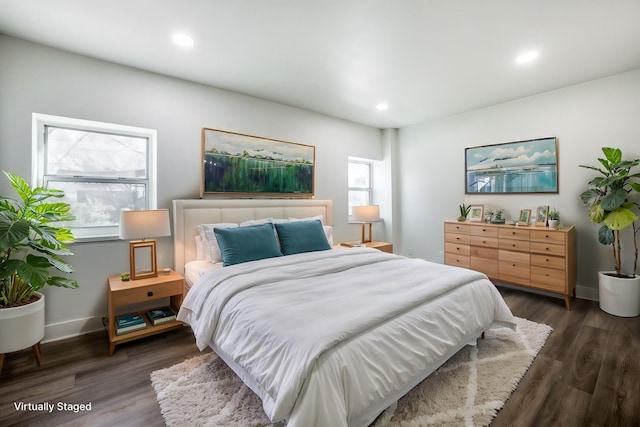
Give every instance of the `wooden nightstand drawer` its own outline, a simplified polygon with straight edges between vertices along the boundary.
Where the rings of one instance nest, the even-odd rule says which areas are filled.
[[[150,300],[173,296],[171,295],[181,294],[183,290],[183,280],[177,280],[169,282],[127,289],[123,289],[113,294],[113,300],[116,305],[134,304]]]

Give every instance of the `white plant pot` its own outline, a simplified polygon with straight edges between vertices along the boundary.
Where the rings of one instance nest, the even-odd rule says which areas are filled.
[[[37,291],[35,294],[39,296],[39,300],[28,305],[10,308],[6,308],[0,309],[0,354],[4,354],[20,350],[31,347],[41,341],[44,337],[45,315],[45,296]]]
[[[556,229],[559,228],[559,220],[548,220],[549,229],[550,228]]]
[[[640,276],[635,275],[635,278],[621,278],[608,275],[605,273],[616,273],[614,272],[598,272],[599,292],[599,304],[601,309],[610,314],[623,317],[635,317],[640,315]]]

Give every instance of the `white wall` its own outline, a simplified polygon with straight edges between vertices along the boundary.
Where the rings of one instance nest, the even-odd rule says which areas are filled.
[[[158,133],[158,208],[171,208],[171,199],[199,197],[201,153],[200,130],[204,127],[233,131],[316,146],[315,198],[334,199],[335,241],[356,240],[359,236],[359,228],[347,223],[347,157],[355,156],[384,161],[380,130],[263,100],[89,58],[0,35],[0,169],[14,172],[28,179],[31,175],[31,115],[35,112],[156,129]],[[70,260],[77,270],[74,274],[80,285],[79,290],[47,289],[46,340],[95,329],[106,312],[106,280],[108,276],[128,270],[128,243],[123,241],[77,243],[71,246],[76,255]],[[172,238],[159,239],[158,267],[173,266]],[[11,191],[5,179],[1,181],[0,190],[4,196]],[[384,229],[376,236],[385,239]]]
[[[577,233],[578,283],[578,295],[587,298],[597,298],[597,270],[612,270],[613,263],[610,249],[597,243],[597,225],[589,222],[586,211],[578,197],[594,174],[577,166],[581,164],[597,165],[597,157],[601,157],[601,146],[611,146],[621,148],[626,159],[640,158],[640,69],[489,107],[403,128],[399,132],[399,194],[393,195],[400,205],[400,234],[395,238],[396,247],[403,253],[443,263],[443,220],[457,218],[459,204],[468,203],[505,208],[511,218],[515,218],[521,209],[549,205],[560,211],[562,223],[575,225]],[[553,135],[558,138],[559,156],[559,193],[548,195],[465,195],[464,166],[464,148],[469,147],[528,139]]]

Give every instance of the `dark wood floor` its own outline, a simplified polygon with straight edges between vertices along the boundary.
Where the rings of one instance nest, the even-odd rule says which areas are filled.
[[[515,315],[552,326],[555,330],[516,390],[491,426],[640,426],[640,318],[627,319],[611,316],[599,310],[597,303],[575,299],[571,313],[565,310],[563,300],[506,289],[500,290]],[[189,329],[185,329],[117,346],[114,356],[107,356],[107,339],[103,332],[57,342],[44,344],[42,348],[43,365],[38,368],[31,350],[7,355],[0,378],[0,426],[160,426],[164,424],[149,377],[152,371],[170,366],[198,353]],[[54,411],[50,413],[15,410],[14,402],[39,403],[91,403],[91,411],[78,413]]]

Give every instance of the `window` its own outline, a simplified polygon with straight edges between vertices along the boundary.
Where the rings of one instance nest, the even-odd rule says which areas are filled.
[[[349,202],[348,203],[349,215],[352,215],[352,206],[357,206],[372,205],[372,165],[370,162],[362,161],[349,160],[348,167]]]
[[[34,165],[33,182],[38,185],[59,189],[65,191],[65,201],[71,204],[75,220],[67,225],[73,230],[77,240],[109,239],[118,235],[120,209],[156,209],[156,130],[38,114],[33,114]]]

